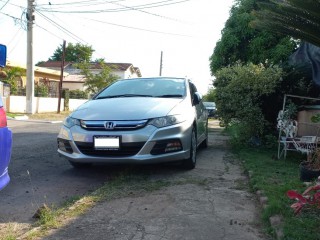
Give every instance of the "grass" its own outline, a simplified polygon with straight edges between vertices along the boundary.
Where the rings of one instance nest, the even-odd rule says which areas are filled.
[[[283,225],[284,239],[297,240],[303,239],[314,240],[320,240],[320,210],[316,209],[307,211],[303,211],[300,215],[294,216],[293,211],[289,206],[294,202],[286,196],[286,192],[291,189],[303,192],[306,188],[305,184],[299,180],[299,163],[306,157],[298,153],[290,152],[285,160],[283,159],[278,160],[273,156],[277,153],[276,149],[270,150],[255,148],[244,148],[236,150],[236,152],[242,161],[244,168],[252,173],[250,179],[250,186],[253,191],[262,190],[268,198],[268,204],[267,208],[263,210],[263,219],[267,224],[269,217],[276,215],[281,215],[283,218]]]
[[[54,121],[63,120],[72,112],[62,111],[64,112],[56,113],[58,112],[40,113],[28,114],[16,113],[12,113],[8,112],[6,113],[8,117],[10,117],[14,118],[18,116],[28,116],[29,119],[40,120],[50,120]]]
[[[89,209],[99,202],[107,200],[109,201],[115,199],[131,196],[138,196],[161,189],[168,186],[177,185],[194,184],[205,187],[210,179],[198,179],[188,178],[177,180],[167,181],[161,180],[151,180],[148,174],[138,172],[132,173],[131,169],[126,169],[117,176],[114,177],[106,183],[100,188],[93,192],[81,197],[73,197],[58,207],[51,206],[51,207],[46,206],[42,207],[39,215],[39,219],[34,226],[32,230],[28,232],[25,238],[29,240],[36,239],[46,236],[50,230],[58,228],[66,224],[71,220],[85,213]],[[4,240],[10,240],[9,238]]]
[[[25,114],[30,118],[28,119],[43,120],[63,120],[72,112],[61,112],[59,113],[53,112],[49,113],[41,113],[29,114]]]
[[[8,112],[5,114],[9,117],[12,117],[13,118],[17,116],[23,116],[23,114],[9,113]]]

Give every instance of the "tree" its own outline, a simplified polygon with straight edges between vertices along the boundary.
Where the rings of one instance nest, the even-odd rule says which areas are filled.
[[[10,90],[11,94],[16,94],[18,89],[17,88],[17,83],[16,81],[18,77],[25,76],[25,70],[19,67],[6,67],[3,69],[6,74],[6,76],[2,81],[5,83],[10,84]]]
[[[68,43],[65,53],[65,61],[78,63],[81,62],[90,62],[92,55],[94,51],[91,46],[85,45],[78,43],[74,44],[70,43]],[[47,60],[52,61],[61,61],[62,59],[63,46],[61,44],[55,51],[53,55]]]
[[[206,95],[203,96],[203,100],[206,101],[211,102],[215,102],[216,94],[216,89],[212,88],[211,88]]]
[[[256,64],[268,62],[277,64],[283,61],[286,61],[288,57],[296,48],[296,42],[289,37],[278,34],[265,30],[258,30],[250,27],[249,24],[255,17],[250,13],[254,10],[258,10],[257,0],[237,0],[235,4],[231,9],[229,18],[226,23],[222,33],[221,39],[217,42],[213,53],[210,59],[210,69],[213,76],[221,68],[234,65],[238,61],[245,62],[251,62]]]
[[[85,76],[85,84],[83,85],[87,86],[87,90],[86,91],[91,94],[95,94],[96,93],[103,88],[109,85],[118,79],[118,77],[112,74],[111,71],[110,67],[109,67],[102,61],[101,61],[97,63],[90,63],[86,62],[78,63],[77,66],[81,71],[81,74]],[[96,66],[100,69],[99,73],[94,73],[92,70],[92,65]]]
[[[275,0],[260,0],[258,3],[260,7],[260,10],[253,11],[253,15],[255,18],[251,21],[250,25],[258,29],[267,30],[273,32],[291,36],[297,39],[300,39],[320,47],[320,37],[319,33],[320,25],[320,0],[282,0],[283,1]]]

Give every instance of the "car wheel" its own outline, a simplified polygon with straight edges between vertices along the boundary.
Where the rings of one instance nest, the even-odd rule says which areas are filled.
[[[183,161],[183,167],[186,169],[190,170],[195,168],[196,164],[196,160],[197,146],[196,133],[194,128],[193,127],[191,136],[190,153],[190,157],[187,159]]]
[[[68,162],[75,168],[85,168],[90,167],[93,165],[90,163],[83,163],[70,161]]]

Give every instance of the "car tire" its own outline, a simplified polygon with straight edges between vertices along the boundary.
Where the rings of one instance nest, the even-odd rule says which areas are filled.
[[[190,156],[189,158],[184,160],[183,163],[183,168],[189,170],[194,169],[196,165],[196,161],[197,145],[197,141],[195,128],[193,127],[191,136],[190,151]]]
[[[90,163],[84,163],[69,161],[69,162],[73,167],[78,169],[91,167],[93,165]]]

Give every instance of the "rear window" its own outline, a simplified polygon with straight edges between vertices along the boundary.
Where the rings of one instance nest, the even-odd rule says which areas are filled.
[[[204,106],[207,107],[215,107],[216,106],[214,102],[203,102]]]

